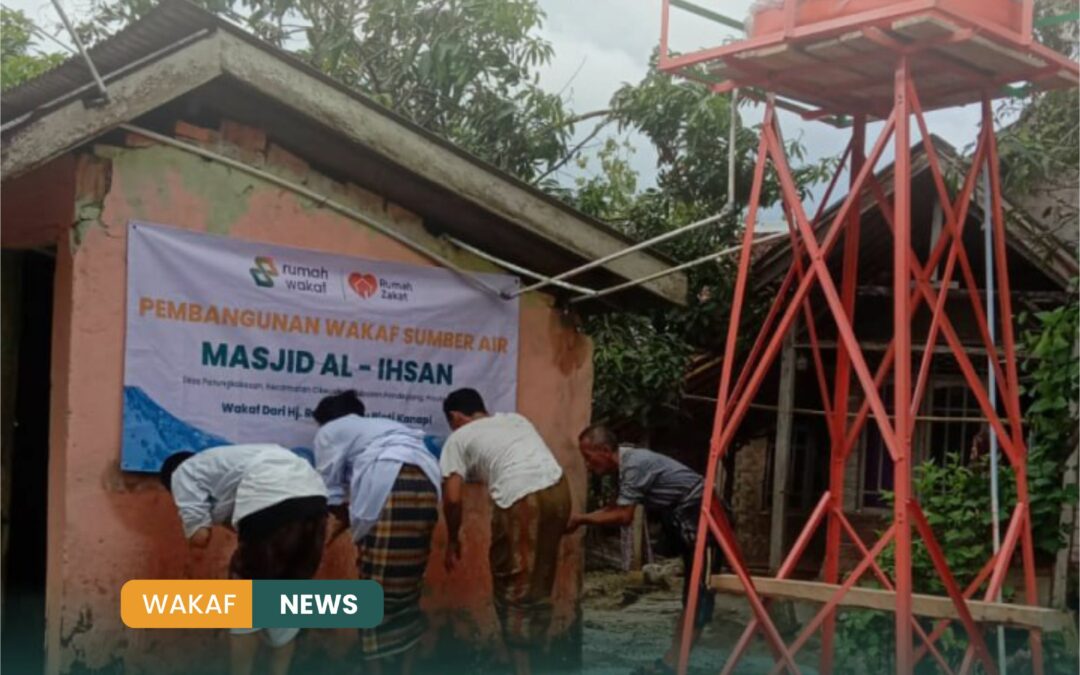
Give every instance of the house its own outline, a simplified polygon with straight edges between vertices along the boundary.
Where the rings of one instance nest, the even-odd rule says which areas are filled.
[[[800,312],[796,333],[787,341],[758,394],[723,467],[724,496],[732,504],[738,537],[748,564],[760,570],[777,570],[783,552],[788,551],[829,482],[830,444],[807,326]],[[1070,283],[1077,275],[1076,228],[1048,227],[1021,207],[1006,202],[1008,259],[1014,311],[1018,314],[1075,301]],[[983,424],[982,415],[945,343],[939,338],[914,440],[917,461],[942,458],[945,453],[968,453]],[[892,335],[891,266],[892,236],[869,189],[862,197],[858,284],[853,327],[872,372],[879,363]],[[845,469],[844,512],[866,540],[891,513],[881,495],[892,488],[891,464],[875,424],[866,424]],[[684,414],[696,421],[661,435],[656,444],[700,463],[706,458],[721,356],[703,355],[693,363],[686,380]],[[925,150],[921,143],[912,150],[912,246],[925,259],[942,228],[942,217]],[[984,378],[986,370],[985,352],[958,269],[948,292],[947,309],[959,336]],[[785,240],[756,256],[750,277],[756,297],[769,299],[791,264],[791,250]],[[982,193],[977,189],[964,230],[964,244],[983,298],[985,274]],[[837,336],[822,295],[815,292],[809,297],[822,359],[830,380],[834,371]],[[800,574],[817,576],[824,551],[824,528],[820,528],[801,561]],[[920,359],[931,319],[924,309],[912,324],[912,348]],[[962,158],[941,139],[933,141],[947,171],[962,168]],[[827,262],[835,280],[840,278],[842,247],[835,247]],[[888,195],[892,194],[891,165],[875,173]],[[858,560],[858,552],[844,539],[841,562]],[[853,383],[851,411],[862,401],[859,385]],[[836,204],[819,221],[828,224]],[[787,476],[782,486],[775,483],[778,472]],[[789,458],[780,472],[776,470],[785,455]],[[752,335],[756,329],[748,324],[745,331]]]
[[[130,578],[182,578],[187,554],[173,506],[152,474],[127,471],[129,440],[125,423],[125,345],[136,341],[124,320],[133,312],[125,297],[136,274],[155,284],[168,273],[195,284],[212,281],[161,268],[130,270],[133,223],[167,224],[170,237],[200,241],[199,265],[220,251],[263,245],[315,260],[336,256],[447,279],[446,288],[497,303],[448,267],[487,274],[501,269],[452,243],[456,240],[546,276],[628,247],[627,238],[468,154],[211,14],[183,2],[169,0],[120,33],[88,51],[107,88],[103,98],[82,59],[77,57],[5,94],[2,103],[3,384],[5,648],[20,647],[31,665],[44,649],[45,672],[187,672],[223,666],[226,651],[220,631],[132,631],[121,625],[119,591]],[[566,315],[559,288],[550,286],[520,296],[509,362],[518,375],[509,403],[534,421],[569,475],[575,502],[583,502],[586,473],[575,447],[575,434],[591,419],[591,344]],[[431,620],[427,654],[479,664],[492,657],[499,643],[487,562],[489,504],[480,486],[469,486],[463,535],[465,560],[452,578],[441,566],[444,530],[437,530],[423,605]],[[580,537],[565,539],[555,596],[551,659],[571,668],[580,654],[582,545]],[[355,631],[311,631],[299,648],[297,662],[304,672],[337,670],[355,640]],[[668,259],[639,250],[582,274],[580,281],[600,288],[668,270]],[[613,303],[683,303],[687,280],[676,272],[609,297]],[[257,256],[236,272],[246,294],[282,282],[289,270]],[[325,578],[355,578],[354,550],[344,539],[329,550],[319,574]],[[348,282],[361,298],[383,285],[383,279],[361,274]],[[229,542],[217,541],[208,569],[223,570]],[[297,410],[313,403],[310,396],[291,400]],[[162,305],[167,319],[182,315],[173,305]],[[317,287],[321,273],[300,271]],[[410,292],[403,281],[392,292]]]

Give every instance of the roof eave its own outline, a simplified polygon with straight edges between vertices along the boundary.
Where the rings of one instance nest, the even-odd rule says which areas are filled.
[[[217,78],[226,76],[243,82],[261,94],[360,145],[421,178],[442,186],[533,236],[539,236],[580,259],[591,260],[625,248],[630,242],[615,232],[471,156],[390,113],[288,56],[219,21],[218,28],[152,61],[108,80],[109,102],[89,107],[77,96],[40,115],[31,115],[5,131],[0,166],[5,181],[39,166],[157,108]],[[665,270],[672,264],[664,256],[638,251],[603,266],[624,280],[636,279]],[[679,305],[686,303],[687,283],[684,274],[677,273],[643,284],[640,289],[662,302]],[[294,102],[304,101],[302,110]]]

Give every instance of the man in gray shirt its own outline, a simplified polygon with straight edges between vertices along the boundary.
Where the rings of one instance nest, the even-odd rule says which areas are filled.
[[[589,471],[598,475],[618,474],[618,495],[615,504],[589,513],[571,515],[568,527],[571,532],[583,525],[604,526],[624,526],[632,523],[635,506],[641,504],[659,517],[665,536],[679,551],[684,562],[683,605],[687,601],[697,528],[704,488],[702,476],[674,459],[647,449],[618,444],[615,434],[605,426],[592,424],[579,435],[579,447]],[[643,674],[674,672],[681,638],[682,619],[680,618],[670,647],[663,657],[652,664],[636,671]],[[704,625],[711,620],[714,607],[714,595],[703,586],[694,622],[695,641]],[[713,560],[719,560],[719,553],[713,549]]]

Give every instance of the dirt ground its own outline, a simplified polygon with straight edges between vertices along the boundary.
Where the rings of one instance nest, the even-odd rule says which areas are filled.
[[[665,652],[669,645],[675,622],[681,611],[681,576],[651,574],[647,580],[638,575],[603,571],[586,574],[583,602],[584,622],[583,672],[589,675],[626,675],[639,666],[650,663]],[[744,598],[718,594],[712,623],[705,629],[692,654],[690,672],[696,675],[715,674],[723,665],[728,654],[748,622],[750,613]],[[737,673],[767,673],[774,662],[759,638],[750,653],[741,660]],[[806,664],[808,672],[814,672],[811,663],[817,659],[809,650],[799,665]]]

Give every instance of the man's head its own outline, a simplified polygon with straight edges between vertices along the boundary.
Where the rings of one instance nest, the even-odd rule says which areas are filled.
[[[474,420],[488,415],[484,402],[478,391],[470,388],[464,388],[453,391],[444,399],[443,406],[444,413],[451,429],[455,430]]]
[[[579,448],[589,471],[598,475],[612,474],[618,470],[618,439],[611,429],[601,424],[594,424],[582,431],[578,438]]]
[[[164,460],[159,472],[159,477],[165,488],[171,492],[172,488],[171,483],[172,476],[180,465],[196,453],[189,451],[181,451],[172,454]]]
[[[346,390],[327,396],[320,400],[313,413],[314,420],[321,426],[342,417],[354,414],[360,416],[365,416],[365,407],[355,390]]]

